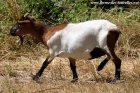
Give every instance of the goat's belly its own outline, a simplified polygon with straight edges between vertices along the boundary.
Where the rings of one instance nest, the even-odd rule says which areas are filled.
[[[58,57],[69,58],[79,59],[83,59],[87,60],[91,58],[91,56],[89,52],[77,53],[72,53],[62,52],[58,54]]]

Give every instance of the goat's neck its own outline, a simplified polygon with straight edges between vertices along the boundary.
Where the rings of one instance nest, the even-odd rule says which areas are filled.
[[[46,32],[47,26],[44,24],[38,24],[40,25],[36,25],[35,24],[34,29],[31,33],[31,35],[32,35],[42,42],[43,42],[43,38],[42,38],[45,32]]]
[[[35,31],[34,36],[38,38],[40,41],[46,45],[47,45],[47,42],[50,37],[51,39],[51,37],[55,32],[59,31],[67,26],[67,23],[63,23],[65,24],[61,24],[54,26],[47,26],[44,24],[40,24],[35,27]]]

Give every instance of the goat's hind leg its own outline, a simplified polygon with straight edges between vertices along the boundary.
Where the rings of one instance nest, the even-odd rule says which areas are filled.
[[[121,67],[121,61],[117,56],[113,59],[111,60],[114,62],[115,66],[115,80],[120,80]]]
[[[99,65],[97,69],[97,71],[101,71],[109,60],[111,58],[106,57]]]
[[[111,51],[111,59],[115,65],[115,78],[112,80],[107,82],[113,83],[117,81],[115,80],[120,80],[121,66],[121,59],[117,57],[114,51]]]
[[[93,59],[98,58],[105,55],[106,53],[106,51],[100,48],[97,47],[93,49],[93,50],[90,54],[92,58]],[[111,58],[107,57],[99,64],[99,65],[97,69],[97,71],[101,71],[109,60]]]
[[[117,56],[114,51],[116,40],[117,42],[120,32],[116,31],[110,31],[107,37],[107,42],[108,52],[110,56],[112,61],[114,62],[115,66],[115,79],[113,80],[117,81],[115,80],[120,80],[121,66],[121,61]]]

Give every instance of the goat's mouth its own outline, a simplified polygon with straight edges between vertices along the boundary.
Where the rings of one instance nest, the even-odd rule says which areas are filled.
[[[19,37],[21,42],[20,45],[23,45],[23,37],[20,35],[17,36]]]
[[[23,41],[25,39],[21,36],[23,35],[17,35],[14,33],[9,33],[13,36],[18,36],[20,40],[20,45],[23,45]]]
[[[24,38],[20,35],[11,35],[14,36],[18,36],[20,40],[20,45],[23,45],[23,42]]]

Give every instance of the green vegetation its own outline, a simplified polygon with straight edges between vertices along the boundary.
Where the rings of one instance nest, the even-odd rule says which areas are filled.
[[[56,93],[57,92],[67,93],[71,92],[76,93],[82,93],[82,91],[90,93],[94,91],[98,93],[104,92],[106,93],[120,91],[117,93],[136,93],[140,92],[139,84],[140,74],[140,62],[139,64],[140,56],[140,6],[129,6],[129,8],[120,7],[114,6],[116,7],[106,8],[97,6],[93,6],[91,3],[92,0],[0,0],[0,93],[20,93],[37,93],[36,91],[40,91],[39,93],[44,93],[44,91]],[[45,47],[39,42],[35,39],[29,35],[25,36],[24,46],[19,46],[19,41],[18,37],[13,37],[9,35],[10,29],[15,23],[19,18],[22,15],[27,12],[28,12],[37,19],[46,22],[47,25],[55,25],[60,24],[66,21],[69,22],[79,22],[96,19],[105,19],[109,20],[115,24],[119,27],[122,33],[116,46],[116,50],[118,55],[122,58],[123,62],[122,63],[122,79],[125,82],[114,85],[107,84],[104,82],[106,78],[110,79],[113,75],[114,72],[110,73],[114,67],[111,62],[106,65],[108,65],[103,72],[99,74],[96,72],[96,68],[91,67],[97,67],[98,62],[88,63],[88,64],[84,61],[76,62],[79,67],[78,71],[81,77],[82,81],[77,84],[72,84],[68,82],[71,78],[71,73],[69,70],[69,64],[63,63],[68,60],[63,60],[59,59],[54,61],[63,61],[54,63],[50,66],[42,77],[41,82],[46,81],[43,83],[37,84],[31,80],[31,75],[36,72],[40,67],[44,59],[47,55],[47,51]],[[98,83],[89,83],[86,81],[88,74],[91,79]],[[96,60],[92,61],[101,61],[102,59]],[[48,90],[45,90],[47,86]],[[95,63],[97,65],[92,65]],[[89,71],[89,73],[85,71]]]
[[[89,0],[43,0],[42,1],[38,0],[1,0],[0,7],[0,40],[4,41],[7,40],[3,38],[7,38],[7,33],[8,35],[11,26],[18,20],[20,16],[27,12],[31,12],[29,13],[36,18],[45,22],[49,25],[54,25],[63,23],[64,21],[71,22],[79,22],[96,19],[105,19],[109,20],[118,25],[122,33],[122,37],[120,40],[119,44],[119,48],[124,48],[124,50],[127,46],[128,48],[135,47],[140,47],[140,35],[139,37],[140,31],[139,32],[140,26],[140,7],[138,6],[136,7],[130,6],[130,8],[116,7],[114,7],[106,9],[102,7],[93,6]],[[5,41],[7,42],[10,40]]]

